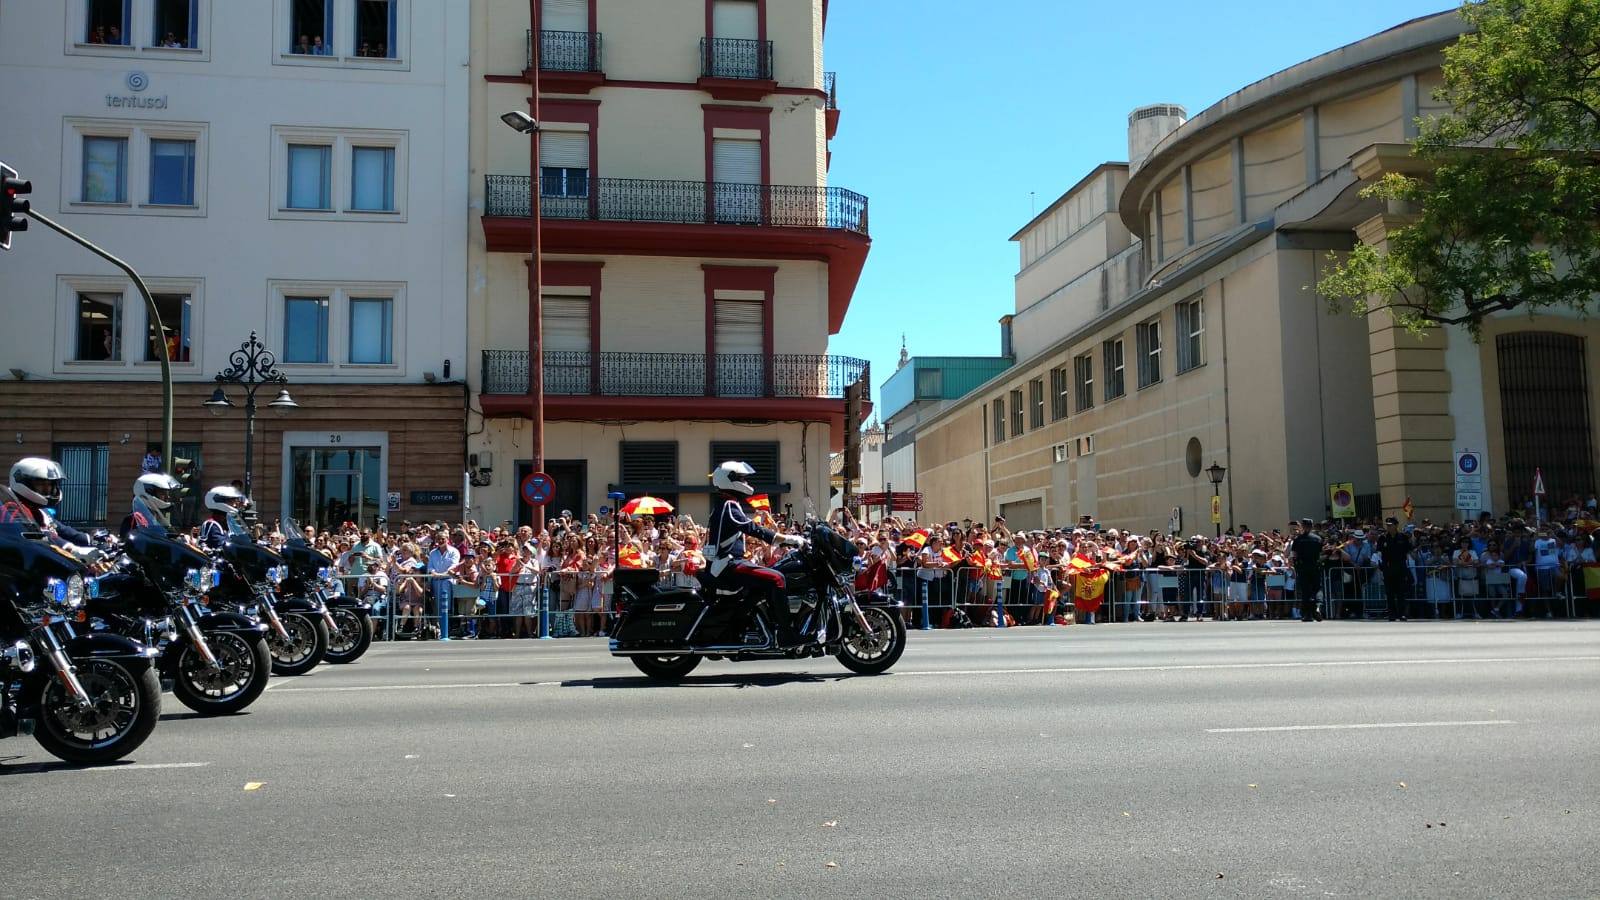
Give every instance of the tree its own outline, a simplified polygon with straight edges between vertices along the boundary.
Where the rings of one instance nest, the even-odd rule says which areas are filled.
[[[1433,164],[1431,174],[1420,178],[1388,173],[1363,193],[1413,211],[1416,219],[1390,233],[1387,254],[1361,244],[1342,262],[1333,259],[1317,289],[1336,309],[1347,303],[1357,315],[1388,307],[1400,324],[1415,331],[1439,324],[1460,324],[1476,336],[1485,317],[1502,310],[1564,308],[1587,312],[1600,290],[1600,4],[1592,0],[1469,0],[1460,11],[1470,30],[1444,52],[1442,100],[1449,102],[1453,113],[1422,122],[1412,152]]]

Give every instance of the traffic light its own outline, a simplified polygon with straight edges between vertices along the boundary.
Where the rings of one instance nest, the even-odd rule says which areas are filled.
[[[867,389],[867,381],[863,378],[849,385],[845,390],[844,457],[843,476],[847,484],[861,479],[861,415]]]
[[[28,222],[27,215],[30,209],[30,202],[23,196],[32,192],[31,182],[19,178],[19,172],[0,162],[0,249],[10,250],[11,233],[26,230]]]

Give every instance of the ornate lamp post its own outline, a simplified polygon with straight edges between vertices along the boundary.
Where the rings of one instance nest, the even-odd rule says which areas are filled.
[[[1208,477],[1214,488],[1214,508],[1220,508],[1220,485],[1224,479],[1227,470],[1214,461],[1211,467],[1206,470]],[[1220,539],[1221,529],[1220,515],[1215,523],[1216,538]]]
[[[275,355],[269,351],[259,342],[256,331],[252,331],[247,341],[230,354],[229,367],[215,377],[217,384],[212,396],[204,404],[215,415],[220,416],[236,405],[226,394],[222,385],[234,383],[243,387],[245,394],[245,412],[246,430],[243,484],[245,497],[252,498],[253,451],[256,411],[256,392],[264,385],[285,385],[288,378],[277,368]],[[278,396],[267,405],[281,416],[298,407],[286,389],[280,387]]]

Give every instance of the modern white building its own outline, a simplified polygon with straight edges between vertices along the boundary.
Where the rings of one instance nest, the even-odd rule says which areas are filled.
[[[139,295],[116,269],[35,223],[0,260],[0,297],[7,323],[0,340],[0,429],[17,454],[53,455],[66,463],[73,483],[63,513],[72,520],[99,522],[120,518],[146,452],[161,437],[158,351],[163,339],[171,351],[177,389],[177,455],[200,484],[243,479],[243,414],[214,417],[201,405],[252,331],[275,356],[299,409],[280,419],[262,412],[254,452],[253,491],[263,512],[314,520],[455,517],[463,505],[466,340],[469,0],[8,0],[0,6],[0,157],[33,181],[32,205],[130,261],[151,284],[166,334],[156,335]]]

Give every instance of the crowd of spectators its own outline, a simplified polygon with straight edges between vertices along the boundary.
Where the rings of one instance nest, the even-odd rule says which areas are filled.
[[[1459,523],[1332,520],[1263,530],[1243,526],[1217,537],[1110,529],[1086,517],[1073,527],[1013,531],[1003,517],[934,524],[893,517],[867,523],[836,510],[830,523],[858,546],[858,585],[896,593],[910,625],[920,625],[925,604],[930,627],[1219,619],[1360,618],[1383,614],[1386,592],[1402,592],[1401,618],[1527,618],[1600,615],[1600,572],[1594,545],[1600,517],[1592,498],[1556,508],[1554,521],[1507,517]],[[705,528],[686,515],[636,516],[618,523],[608,515],[575,516],[565,511],[541,528],[433,523],[306,529],[303,537],[335,560],[346,590],[374,602],[387,619],[391,602],[396,637],[438,637],[442,602],[461,637],[536,638],[541,591],[555,635],[604,636],[613,612],[614,566],[656,568],[665,581],[691,585],[704,563]],[[788,551],[780,546],[750,540],[753,561],[771,566]],[[287,538],[276,527],[256,526],[262,542],[280,546]],[[1296,536],[1313,532],[1321,544],[1296,546]],[[1314,572],[1306,564],[1303,546],[1315,546]],[[781,517],[767,521],[779,530],[793,530]]]

